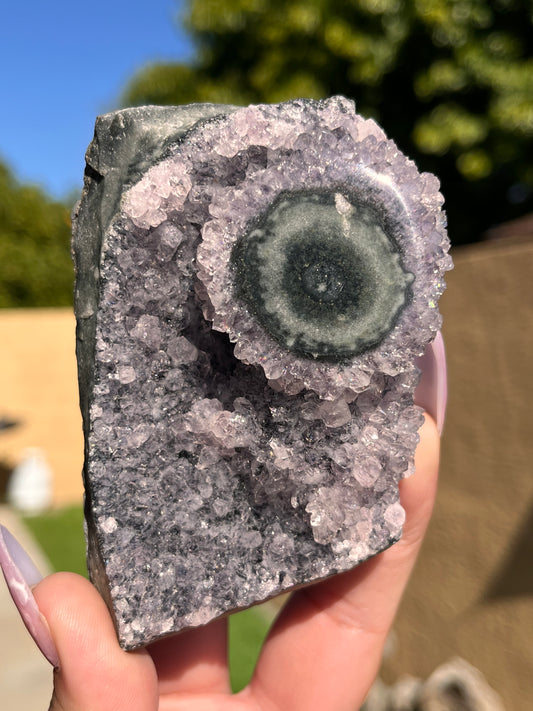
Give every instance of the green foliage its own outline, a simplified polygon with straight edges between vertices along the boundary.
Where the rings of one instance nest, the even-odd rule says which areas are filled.
[[[403,151],[415,159],[422,169],[435,172],[441,179],[449,213],[451,234],[455,243],[473,241],[489,226],[533,210],[533,169],[531,165],[533,134],[533,5],[519,0],[372,0],[342,0],[334,4],[327,0],[189,0],[185,23],[197,47],[196,57],[192,65],[153,65],[135,77],[126,91],[124,103],[137,105],[145,103],[177,104],[201,101],[236,103],[275,102],[299,96],[318,98],[340,93],[355,99],[360,113],[376,118]],[[509,198],[520,193],[526,198],[516,205]]]
[[[70,255],[70,217],[68,209],[62,204],[50,201],[39,188],[17,183],[5,165],[0,163],[0,307],[45,306],[71,305],[73,297],[73,271]]]

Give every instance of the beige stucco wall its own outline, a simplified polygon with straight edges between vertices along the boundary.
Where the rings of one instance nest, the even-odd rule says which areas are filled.
[[[533,400],[533,240],[520,242],[484,243],[454,251],[455,270],[448,275],[448,290],[442,300],[449,373],[449,407],[443,442],[441,476],[436,508],[426,543],[397,620],[395,652],[384,667],[389,679],[408,672],[425,678],[442,662],[458,654],[480,669],[504,699],[506,711],[523,711],[533,705],[533,418],[530,411]]]
[[[83,455],[83,441],[78,401],[75,349],[75,321],[71,309],[21,309],[17,310],[0,310],[0,416],[21,421],[20,426],[0,432],[0,458],[15,464],[21,460],[25,447],[40,447],[44,452],[52,471],[54,484],[53,499],[56,506],[82,500],[81,474]]]

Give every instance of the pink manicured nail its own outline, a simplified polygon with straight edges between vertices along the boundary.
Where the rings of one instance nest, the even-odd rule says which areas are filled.
[[[38,583],[42,577],[29,556],[19,543],[5,527],[0,525],[0,565],[11,595],[26,627],[40,650],[50,663],[55,667],[59,667],[59,657],[47,623],[39,609],[30,587]]]
[[[428,345],[423,356],[417,359],[416,365],[422,370],[421,379],[415,393],[415,403],[423,408],[435,419],[439,433],[441,435],[444,425],[447,397],[447,376],[445,350],[442,335],[438,332],[433,342]]]

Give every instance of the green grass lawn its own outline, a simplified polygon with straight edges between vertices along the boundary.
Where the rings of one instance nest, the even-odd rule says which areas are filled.
[[[83,513],[81,505],[50,512],[44,515],[26,517],[25,522],[45,552],[54,570],[71,571],[87,576],[85,560],[85,543],[83,531]],[[232,689],[236,692],[246,686],[252,674],[260,648],[267,633],[272,617],[272,607],[268,605],[253,608],[231,615],[229,622],[229,657]]]
[[[78,573],[87,577],[87,571],[85,559],[85,542],[83,530],[83,510],[80,505],[51,511],[42,515],[28,516],[23,520],[41,546],[55,571],[69,571]]]
[[[272,618],[271,608],[259,606],[235,614],[230,616],[229,623],[229,657],[231,685],[234,692],[239,691],[247,685],[251,677],[261,647],[268,631]]]

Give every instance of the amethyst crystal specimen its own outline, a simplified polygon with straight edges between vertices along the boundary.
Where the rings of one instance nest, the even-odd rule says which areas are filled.
[[[121,111],[99,118],[88,154],[85,189],[75,222],[79,375],[86,444],[85,479],[90,574],[113,612],[121,645],[128,650],[188,627],[199,625],[292,588],[348,569],[399,540],[404,516],[398,497],[398,481],[411,471],[422,413],[412,402],[419,374],[414,364],[441,325],[436,303],[444,288],[443,273],[451,267],[437,178],[420,173],[373,121],[360,118],[349,100],[337,98],[320,102],[299,100],[278,105],[241,108],[207,105],[178,108],[151,107]]]

